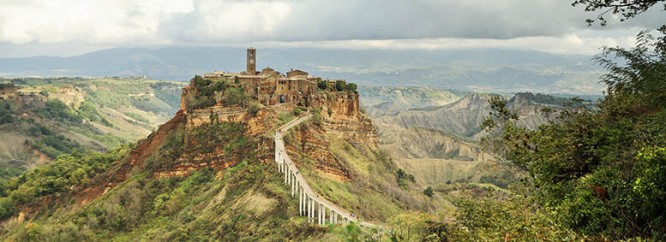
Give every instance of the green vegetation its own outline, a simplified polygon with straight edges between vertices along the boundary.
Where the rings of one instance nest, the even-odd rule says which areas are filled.
[[[336,91],[340,92],[345,91],[356,93],[358,93],[358,86],[354,83],[348,83],[344,80],[336,80],[332,86],[330,81],[324,80],[320,79],[322,78],[317,78],[316,82],[319,89],[326,91]]]
[[[218,102],[217,99],[224,94],[225,103],[229,105],[240,105],[244,107],[249,104],[249,96],[240,88],[227,88],[229,84],[225,80],[219,81],[213,81],[197,75],[194,77],[192,81],[194,93],[187,96],[188,104],[188,110],[196,109],[213,106]]]
[[[178,108],[182,84],[169,82],[119,78],[111,79],[107,78],[95,79],[71,78],[21,78],[12,80],[18,93],[23,93],[18,97],[0,101],[0,132],[15,140],[16,144],[0,146],[0,164],[8,164],[0,169],[0,177],[8,178],[17,176],[36,165],[40,165],[63,154],[88,152],[92,150],[101,151],[112,149],[147,135],[157,122],[164,122],[168,116]],[[119,113],[124,113],[139,121],[121,117]],[[172,107],[159,97],[169,98],[168,102],[177,105]]]
[[[407,172],[401,168],[399,169],[398,169],[396,173],[396,177],[397,183],[400,187],[405,188],[407,187],[407,184],[405,180],[411,181],[413,183],[415,182],[415,178],[414,175],[410,174],[407,174]]]
[[[131,118],[135,120],[143,123],[146,124],[150,123],[150,121],[146,119],[146,118],[139,114],[130,112],[123,113]]]
[[[81,123],[82,117],[77,113],[73,109],[63,102],[57,99],[52,99],[47,101],[44,108],[39,109],[35,110],[37,114],[46,119],[50,119],[55,120],[66,122]]]
[[[430,187],[428,187],[423,191],[424,195],[429,196],[427,197],[432,197],[434,195],[434,191],[433,191],[432,187],[428,186]]]
[[[515,96],[524,98],[531,101],[542,104],[546,104],[560,106],[581,106],[584,100],[576,97],[573,98],[557,97],[550,95],[538,93],[534,94],[529,92],[523,92],[521,93],[516,93]]]
[[[118,160],[126,155],[129,151],[129,147],[122,147],[105,154],[93,153],[74,153],[71,155],[63,155],[46,166],[39,167],[17,177],[13,177],[8,179],[0,179],[0,214],[0,218],[5,219],[14,214],[17,210],[17,206],[36,206],[42,198],[53,195],[67,193],[71,190],[72,186],[80,186],[85,184],[96,175],[107,170],[112,162]]]
[[[355,225],[331,229],[310,224],[303,218],[297,216],[297,199],[292,197],[280,174],[271,171],[276,167],[258,161],[255,151],[257,144],[251,138],[244,136],[245,126],[239,123],[214,123],[198,128],[192,133],[185,133],[183,124],[171,131],[160,152],[147,159],[145,169],[136,169],[129,173],[126,181],[115,185],[114,189],[89,203],[69,209],[41,207],[45,213],[39,213],[28,222],[8,225],[1,236],[3,240],[84,240],[88,241],[109,240],[119,241],[134,240],[158,240],[175,241],[212,239],[226,241],[253,240],[339,240],[345,238],[365,239],[367,235]],[[37,202],[49,198],[67,197],[74,190],[96,179],[96,171],[108,171],[102,176],[114,174],[116,169],[126,161],[122,159],[128,152],[124,150],[104,155],[83,155],[79,157],[62,156],[55,162],[13,180],[5,191],[10,195],[0,197],[0,212],[6,217],[16,213],[16,206],[35,206]],[[183,155],[198,156],[223,146],[224,161],[238,160],[239,164],[220,171],[204,167],[185,177],[154,178],[151,173],[157,168],[168,168],[175,164],[172,160]],[[175,151],[179,153],[174,156],[165,156],[166,151]],[[109,168],[111,160],[120,160]]]
[[[599,105],[599,110],[577,112],[573,110],[563,112],[561,116],[536,130],[527,130],[516,126],[508,111],[503,111],[503,106],[495,104],[497,126],[502,128],[494,143],[495,151],[512,161],[531,175],[530,183],[533,187],[532,195],[553,217],[558,223],[584,235],[614,239],[647,238],[662,240],[666,238],[666,213],[666,144],[666,91],[663,73],[666,73],[666,39],[662,36],[654,43],[649,33],[639,33],[637,46],[632,49],[608,48],[597,58],[610,72],[602,78],[608,86],[608,95]],[[616,63],[616,57],[621,58],[625,62]]]
[[[79,114],[82,118],[87,119],[92,122],[99,122],[106,126],[111,127],[112,127],[112,125],[107,119],[103,118],[99,112],[98,113],[96,106],[92,103],[87,101],[83,101],[80,105],[78,112]]]
[[[14,122],[15,120],[14,116],[12,114],[12,108],[10,103],[6,101],[2,100],[0,100],[0,125]]]
[[[174,85],[174,83],[166,82],[155,82],[149,84],[154,91],[156,97],[163,101],[170,107],[173,109],[175,107],[179,107],[180,103],[181,93],[181,86],[177,85]]]
[[[240,88],[229,88],[224,91],[224,101],[226,105],[237,105],[242,107],[246,107],[250,104],[251,98],[243,89],[239,87]]]
[[[82,146],[78,143],[61,135],[55,134],[50,131],[44,132],[44,130],[40,130],[41,133],[33,133],[37,137],[41,138],[34,141],[26,141],[26,145],[28,145],[40,151],[48,156],[52,158],[56,158],[62,154],[66,154],[74,152],[83,152],[88,150]],[[30,129],[34,132],[36,129]]]
[[[346,81],[342,80],[336,80],[335,83],[335,87],[336,91],[347,91],[355,93],[357,93],[357,89],[358,89],[357,85],[354,83],[347,83]]]
[[[330,86],[329,87],[329,82],[321,79],[322,78],[317,78],[317,85],[319,89],[324,90],[329,90]]]
[[[550,240],[573,241],[578,241],[584,238],[550,219],[550,214],[534,205],[534,201],[522,196],[515,196],[501,192],[493,191],[486,191],[479,194],[456,200],[455,204],[458,208],[456,215],[457,223],[445,224],[446,238],[452,241],[495,241],[499,240],[510,241],[546,241]]]

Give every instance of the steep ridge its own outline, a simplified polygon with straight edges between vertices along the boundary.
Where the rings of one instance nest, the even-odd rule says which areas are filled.
[[[29,78],[0,79],[0,135],[9,138],[0,142],[0,169],[7,171],[21,170],[23,172],[45,164],[55,159],[60,155],[75,152],[83,153],[90,150],[99,151],[106,151],[144,138],[176,112],[178,105],[177,99],[183,84],[174,82],[146,80],[139,78]],[[17,174],[8,171],[10,177]]]
[[[419,109],[437,106],[442,106],[451,103],[460,99],[459,95],[451,91],[425,87],[378,87],[362,86],[358,89],[361,96],[361,102],[366,114],[372,117],[377,117],[389,115],[394,115],[401,111],[412,109]]]
[[[384,116],[374,120],[379,124],[394,124],[406,128],[411,128],[416,127],[437,130],[447,133],[478,140],[484,133],[480,127],[484,118],[490,114],[491,109],[488,100],[496,94],[480,94],[474,93],[468,95],[457,101],[447,105],[419,110],[409,110],[398,113],[394,115]],[[533,129],[547,120],[539,111],[546,105],[529,102],[523,102],[522,99],[510,99],[507,103],[509,107],[517,111],[519,116],[519,124]]]
[[[488,100],[495,94],[469,94],[459,100],[449,104],[418,109],[411,109],[399,112],[393,115],[378,116],[373,119],[380,140],[379,147],[393,156],[400,167],[414,174],[417,182],[424,186],[431,186],[445,190],[450,190],[458,184],[481,183],[490,183],[504,188],[516,172],[508,165],[483,150],[477,142],[486,134],[480,128],[482,121],[491,111]],[[508,107],[519,116],[518,125],[533,129],[546,122],[548,118],[541,112],[544,108],[552,110],[551,116],[555,116],[564,106],[571,103],[570,99],[541,94],[519,93],[506,100]]]
[[[17,181],[17,187],[4,191],[11,195],[0,197],[0,207],[5,206],[7,199],[21,201],[17,211],[4,221],[0,238],[10,240],[60,240],[70,237],[79,240],[188,240],[195,238],[215,238],[226,241],[235,241],[243,239],[340,240],[345,228],[337,227],[330,234],[328,229],[297,215],[303,212],[303,203],[291,196],[291,191],[282,186],[284,177],[276,172],[274,131],[297,113],[304,111],[312,112],[312,118],[283,133],[284,141],[283,152],[292,162],[292,170],[298,168],[303,184],[308,183],[313,201],[328,207],[328,221],[331,222],[331,210],[339,215],[338,220],[357,221],[358,217],[383,223],[407,210],[433,211],[439,200],[427,198],[411,184],[401,189],[395,181],[396,166],[377,150],[377,138],[370,119],[358,112],[358,96],[348,91],[327,93],[314,98],[325,98],[320,102],[311,102],[315,107],[303,107],[291,103],[265,107],[253,102],[249,96],[233,96],[247,99],[239,104],[229,104],[229,95],[238,95],[239,89],[232,84],[213,93],[218,98],[208,106],[192,108],[186,104],[173,118],[135,146],[104,159],[109,165],[87,173],[75,183],[69,170],[65,174],[29,172],[25,181]],[[58,190],[34,194],[28,191],[43,191],[53,180],[65,182]],[[182,98],[199,101],[197,88],[186,88]],[[78,165],[76,158],[56,161],[56,164]],[[212,88],[216,83],[207,83]]]

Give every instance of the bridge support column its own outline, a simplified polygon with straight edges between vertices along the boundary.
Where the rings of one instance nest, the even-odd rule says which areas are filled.
[[[337,224],[338,224],[338,215],[336,212],[334,218],[334,223]]]
[[[291,193],[292,198],[294,195],[294,185],[293,181],[292,174],[289,174],[290,178],[291,181],[289,182]]]
[[[306,201],[307,213],[308,221],[311,221],[312,213],[312,207],[310,203],[311,200],[310,199],[307,195],[306,197]]]
[[[284,172],[284,152],[280,151],[280,172]]]
[[[305,211],[304,206],[305,201],[303,200],[305,200],[304,196],[305,194],[301,188],[300,201],[301,199],[300,209],[301,207],[301,216],[305,215]]]
[[[315,215],[314,199],[312,198],[311,197],[310,202],[311,216],[311,220],[314,221]]]
[[[287,168],[284,173],[284,183],[287,184],[288,175],[286,174],[289,172],[285,172],[288,170],[288,167],[285,168]]]
[[[316,205],[317,209],[316,216],[317,214],[317,224],[320,225],[321,225],[321,210],[319,204]]]
[[[334,211],[330,209],[329,210],[329,223],[332,224],[333,224],[333,217]]]
[[[310,213],[308,203],[309,202],[307,194],[304,197],[304,214],[308,219],[310,215]]]
[[[323,225],[323,221],[324,213],[323,205],[321,204],[319,204],[319,224],[322,225]]]
[[[321,214],[321,220],[320,225],[326,224],[325,223],[325,219],[326,213],[325,208],[323,204],[320,204]]]
[[[279,155],[279,158],[277,162],[278,162],[279,170],[281,173],[284,172],[283,161],[283,152],[281,151]]]

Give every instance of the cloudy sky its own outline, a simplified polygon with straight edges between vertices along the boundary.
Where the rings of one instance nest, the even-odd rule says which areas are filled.
[[[216,45],[271,47],[367,48],[431,49],[492,47],[521,48],[557,53],[580,54],[593,54],[598,52],[600,46],[627,46],[632,44],[634,35],[641,29],[655,28],[666,22],[664,12],[657,7],[637,18],[621,23],[610,22],[609,27],[588,27],[584,20],[596,15],[584,12],[581,7],[572,8],[571,0],[312,0],[52,0],[0,0],[0,57],[18,57],[38,55],[70,56],[101,49],[117,47],[148,47]]]

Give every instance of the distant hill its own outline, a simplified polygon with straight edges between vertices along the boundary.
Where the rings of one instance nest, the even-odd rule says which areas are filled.
[[[92,150],[97,151],[105,151],[130,142],[134,142],[146,136],[173,115],[179,107],[180,94],[183,83],[132,79],[99,79],[65,78],[40,79],[34,78],[20,78],[10,81],[0,79],[0,136],[4,138],[0,140],[0,177],[10,177],[18,174],[27,169],[48,163],[63,154],[80,153]]]
[[[604,87],[597,82],[600,71],[590,60],[590,56],[552,54],[534,51],[503,49],[433,50],[354,50],[299,48],[262,48],[257,51],[258,67],[262,68],[268,66],[280,70],[295,68],[306,70],[317,76],[343,78],[363,85],[384,86],[422,86],[476,91],[497,92],[533,91],[556,93],[599,94]],[[120,48],[104,50],[73,57],[0,58],[0,76],[147,76],[154,79],[186,81],[194,75],[216,70],[237,71],[245,69],[245,49],[236,47],[171,47],[158,49],[136,48]]]
[[[451,91],[441,89],[424,87],[383,87],[359,86],[359,92],[361,99],[361,106],[365,109],[366,113],[372,117],[376,117],[396,114],[401,111],[437,106],[442,106],[450,103],[459,100],[462,93],[458,93]]]
[[[480,128],[483,120],[491,110],[488,100],[496,94],[465,93],[434,88],[400,87],[368,87],[360,86],[359,91],[362,95],[361,104],[371,118],[377,130],[381,149],[389,153],[400,167],[414,174],[418,183],[424,186],[432,186],[440,191],[456,190],[457,184],[475,183],[480,184],[491,184],[504,188],[515,179],[516,174],[521,174],[510,165],[483,150],[478,140],[486,134]],[[509,107],[517,112],[520,118],[519,124],[533,129],[546,122],[545,116],[541,114],[541,108],[548,107],[556,111],[566,105],[573,105],[571,98],[541,94],[525,93],[518,93],[511,96],[506,95]],[[593,106],[593,102],[583,101],[577,105]]]

